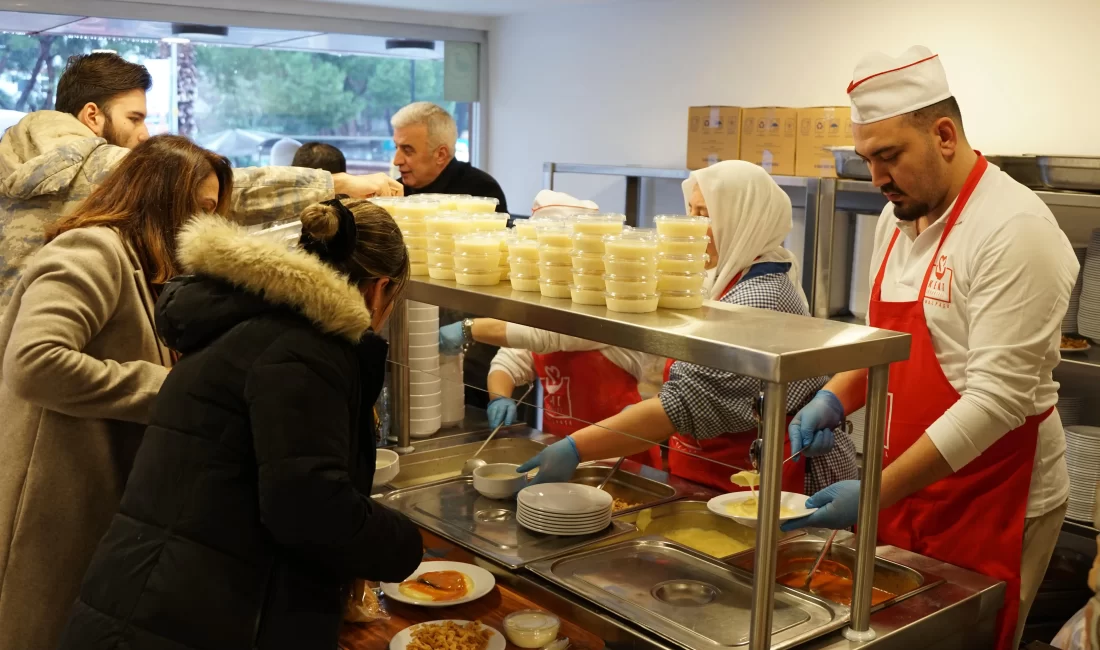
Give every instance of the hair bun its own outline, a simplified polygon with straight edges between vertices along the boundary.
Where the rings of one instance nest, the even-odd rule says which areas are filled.
[[[316,203],[307,207],[301,215],[302,231],[317,240],[322,242],[331,240],[338,233],[340,216],[335,207],[321,203]]]

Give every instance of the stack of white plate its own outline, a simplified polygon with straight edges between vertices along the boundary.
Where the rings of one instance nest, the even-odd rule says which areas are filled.
[[[448,427],[460,424],[465,418],[465,396],[463,380],[463,354],[457,355],[441,355],[440,362],[440,375],[442,382],[442,426]]]
[[[526,529],[539,533],[562,536],[571,536],[592,534],[604,530],[611,522],[613,499],[609,493],[591,486],[567,483],[549,483],[526,487],[518,493],[517,521]]]
[[[442,395],[440,374],[439,335],[439,313],[438,306],[408,301],[410,389],[410,421],[411,437],[422,438],[435,434],[441,428],[442,412]]]
[[[856,453],[861,455],[863,454],[865,435],[865,408],[861,408],[847,416],[847,420],[852,423],[852,430],[851,437],[855,447]]]
[[[1083,407],[1083,398],[1078,396],[1059,394],[1057,406],[1057,410],[1063,427],[1074,426],[1081,423],[1081,415]]]
[[[1078,332],[1078,318],[1081,298],[1084,282],[1084,276],[1087,248],[1074,248],[1074,250],[1081,268],[1074,287],[1071,293],[1066,314],[1062,321],[1061,330],[1062,334],[1072,334]]]
[[[1091,522],[1093,518],[1097,487],[1100,482],[1100,427],[1082,426],[1070,426],[1065,429],[1066,443],[1066,459],[1070,482],[1070,494],[1066,517],[1078,521]]]
[[[1082,283],[1078,313],[1078,333],[1090,338],[1100,339],[1100,229],[1096,229],[1092,233],[1085,260],[1080,272]]]

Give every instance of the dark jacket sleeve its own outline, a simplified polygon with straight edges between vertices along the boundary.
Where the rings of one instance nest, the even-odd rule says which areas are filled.
[[[349,473],[351,446],[351,390],[357,390],[352,374],[358,370],[349,353],[304,337],[284,336],[251,368],[245,390],[259,471],[259,503],[262,522],[278,542],[335,570],[370,580],[403,581],[420,563],[423,550],[418,528],[402,515],[384,509],[354,487]]]

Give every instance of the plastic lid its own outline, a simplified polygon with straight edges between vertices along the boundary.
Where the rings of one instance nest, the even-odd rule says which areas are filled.
[[[545,262],[539,262],[539,266],[543,267],[552,268],[572,268],[572,265],[567,263]]]
[[[537,233],[545,231],[550,232],[561,232],[572,233],[572,220],[567,218],[561,218],[557,219],[539,219],[534,225]]]
[[[707,274],[706,272],[680,272],[664,271],[658,270],[658,276],[667,276],[689,278],[693,277],[698,278],[705,278]]]
[[[608,291],[604,293],[606,297],[619,300],[635,300],[639,301],[657,299],[662,294],[654,293],[650,294],[626,293],[617,293]]]
[[[689,262],[692,261],[702,260],[704,263],[709,261],[710,257],[708,254],[704,253],[700,255],[686,254],[682,255],[665,252],[659,252],[658,254],[659,258],[664,259]]]
[[[546,278],[540,278],[539,281],[540,283],[550,285],[564,286],[568,286],[569,283],[565,281],[557,281]],[[511,277],[516,277],[515,275]]]
[[[636,229],[627,231],[620,234],[610,235],[604,235],[604,241],[607,242],[616,240],[629,241],[656,242],[656,231],[647,229]]]
[[[591,223],[595,222],[602,223],[606,222],[615,223],[625,223],[627,217],[623,214],[615,213],[579,213],[571,216],[573,221],[583,223]]]
[[[487,242],[493,242],[499,245],[500,241],[505,238],[504,233],[497,231],[482,231],[480,232],[464,233],[452,235],[456,241],[473,241],[484,240]]]
[[[615,282],[649,282],[653,280],[653,276],[629,276],[613,274],[605,274],[603,279]]]
[[[601,270],[582,270],[573,268],[573,275],[578,276],[576,275],[586,276],[584,275],[593,276],[603,276],[604,272]]]
[[[560,619],[555,614],[539,610],[518,610],[507,615],[503,620],[503,625],[513,631],[528,632],[539,632],[560,627]]]
[[[499,250],[491,253],[484,253],[465,251],[460,252],[454,252],[453,254],[456,259],[486,259],[500,256]]]
[[[659,235],[658,240],[662,242],[696,242],[703,241],[708,242],[710,241],[710,237],[706,235],[699,237],[688,236],[684,237],[680,237],[665,235]]]
[[[637,263],[651,263],[656,264],[657,260],[657,255],[645,255],[636,257],[634,256],[627,257],[612,255],[608,254],[601,257],[605,263],[610,262]]]
[[[471,195],[450,195],[455,199],[462,201],[490,202],[494,205],[499,205],[499,199],[490,197]]]
[[[540,277],[537,275],[533,275],[518,273],[514,273],[510,274],[510,279],[523,280],[540,280]]]
[[[654,222],[657,223],[667,222],[674,223],[709,223],[710,221],[709,217],[685,215],[658,215],[654,217]]]
[[[660,292],[661,297],[679,298],[694,297],[700,295],[706,295],[707,291],[704,289],[698,289],[696,290],[687,290],[665,291]]]
[[[465,267],[454,266],[454,270],[459,273],[462,273],[466,275],[481,275],[486,276],[495,274],[498,275],[502,273],[502,269],[493,269],[489,270],[481,269],[469,269]]]

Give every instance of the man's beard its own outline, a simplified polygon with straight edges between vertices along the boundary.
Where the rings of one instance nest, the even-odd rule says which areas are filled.
[[[894,216],[901,221],[912,222],[928,214],[930,207],[928,203],[924,202],[917,202],[905,204],[892,203],[894,208]],[[892,183],[889,183],[881,188],[882,194],[892,193],[899,194],[909,199],[909,196],[903,192]]]
[[[122,147],[126,146],[123,136],[116,130],[112,119],[108,113],[104,126],[103,137],[109,144]]]

